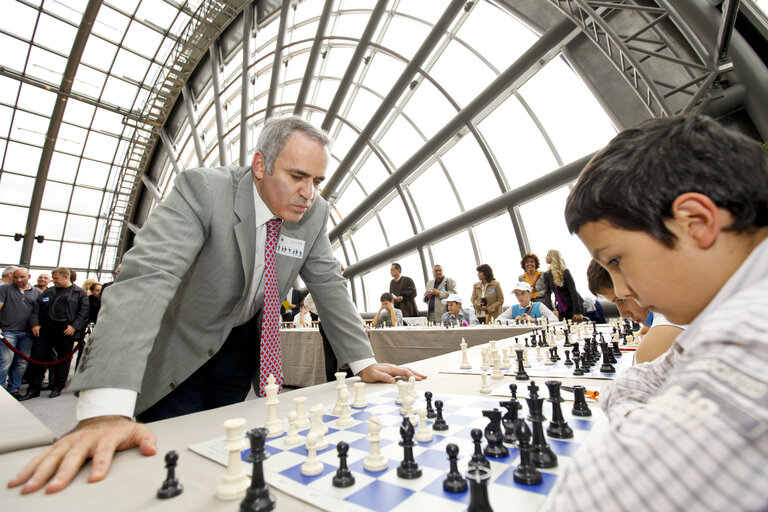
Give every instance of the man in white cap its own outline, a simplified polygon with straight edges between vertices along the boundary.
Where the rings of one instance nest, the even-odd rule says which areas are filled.
[[[539,318],[543,318],[551,322],[558,322],[557,318],[542,302],[531,302],[531,285],[523,281],[518,281],[514,289],[514,293],[519,303],[510,307],[495,320],[502,323],[512,320],[533,321]]]
[[[456,325],[465,326],[479,324],[479,322],[472,310],[468,308],[466,309],[462,308],[462,298],[456,294],[451,294],[446,298],[441,300],[442,303],[446,305],[448,311],[442,315],[442,322],[445,327]]]

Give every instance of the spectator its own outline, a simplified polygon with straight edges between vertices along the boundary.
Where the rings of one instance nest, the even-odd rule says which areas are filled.
[[[409,277],[401,275],[401,265],[397,263],[393,263],[390,270],[390,273],[393,279],[390,283],[390,292],[394,297],[394,306],[401,311],[403,317],[418,317],[419,313],[415,302],[415,298],[417,294],[414,281]]]
[[[120,274],[121,268],[121,264],[118,264],[114,272],[114,280],[116,281],[117,279]],[[107,287],[111,286],[115,282],[113,281],[105,283],[104,282],[102,289],[102,294],[106,291]]]
[[[534,302],[543,302],[550,311],[552,307],[547,291],[547,282],[543,272],[539,271],[540,261],[536,254],[532,253],[526,253],[521,260],[521,266],[525,273],[518,277],[518,280],[529,283],[532,289],[531,300]]]
[[[38,299],[42,293],[38,288],[29,286],[29,273],[27,269],[19,267],[14,270],[12,274],[13,283],[0,286],[0,331],[9,343],[26,356],[30,355],[32,340],[29,321],[38,304]],[[17,399],[21,397],[19,391],[22,377],[27,367],[27,361],[15,354],[3,344],[0,344],[0,385],[6,388],[9,393]]]
[[[91,287],[94,283],[98,283],[98,280],[94,278],[88,278],[83,282],[82,289],[86,291],[87,295],[90,296],[91,294]]]
[[[462,298],[456,294],[452,294],[442,301],[446,306],[447,312],[443,314],[442,321],[443,325],[447,327],[455,325],[462,326],[476,325],[480,323],[477,318],[469,308],[462,308]]]
[[[445,312],[447,307],[441,302],[451,294],[457,294],[456,285],[454,280],[444,276],[442,265],[435,265],[433,269],[433,278],[426,283],[426,292],[423,299],[427,304],[427,321],[436,324],[442,321],[442,316]]]
[[[96,323],[101,304],[101,294],[103,287],[99,282],[93,282],[89,288],[89,308],[88,323]]]
[[[532,302],[531,284],[523,281],[519,281],[514,288],[514,294],[519,303],[511,306],[495,320],[503,323],[510,320],[533,321],[539,318],[543,318],[551,322],[556,322],[557,318],[547,306],[541,302]]]
[[[300,327],[304,328],[308,327],[312,325],[312,318],[311,314],[305,304],[302,301],[299,305],[299,313],[293,319],[293,323],[295,327]]]
[[[504,301],[504,295],[500,283],[494,279],[493,272],[490,266],[486,264],[481,264],[477,269],[479,281],[474,284],[471,300],[477,315],[487,315],[486,323],[491,323],[494,319],[500,315]]]
[[[386,292],[380,296],[381,306],[374,318],[372,324],[377,327],[386,326],[403,326],[403,312],[395,307],[395,296],[390,293]]]
[[[37,283],[36,287],[42,292],[46,290],[49,286],[51,282],[51,276],[47,273],[42,273],[38,276]]]
[[[560,320],[569,320],[582,321],[582,314],[583,310],[582,299],[578,293],[572,276],[570,272],[566,267],[564,260],[559,251],[553,249],[547,253],[546,260],[550,267],[546,274],[548,288],[547,297],[551,291],[555,296],[555,304]]]
[[[8,266],[3,270],[2,275],[2,283],[3,285],[7,284],[11,284],[13,281],[12,275],[15,270],[18,267],[12,266]]]

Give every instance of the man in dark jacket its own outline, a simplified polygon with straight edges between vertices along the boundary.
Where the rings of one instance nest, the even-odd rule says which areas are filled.
[[[417,294],[414,281],[409,277],[401,275],[401,265],[397,263],[393,263],[390,270],[390,273],[393,279],[391,280],[389,292],[395,296],[394,303],[394,307],[401,310],[403,317],[415,317],[420,316],[415,302],[415,298]]]
[[[84,290],[70,281],[70,270],[60,266],[52,271],[53,287],[47,289],[40,297],[38,312],[31,317],[32,335],[40,339],[33,343],[32,358],[42,362],[49,362],[57,360],[69,354],[73,347],[75,341],[81,339],[88,320],[89,307],[87,294]],[[70,368],[71,358],[50,368],[50,399],[59,396],[66,383]],[[45,367],[34,364],[30,369],[28,392],[19,399],[24,400],[39,396]]]

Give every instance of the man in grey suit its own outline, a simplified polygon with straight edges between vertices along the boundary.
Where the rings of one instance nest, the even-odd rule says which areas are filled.
[[[442,320],[443,314],[447,311],[445,304],[442,303],[442,299],[446,299],[449,295],[457,293],[455,280],[445,277],[442,266],[437,264],[433,268],[433,278],[426,283],[426,292],[423,299],[427,304],[427,321],[438,325]]]
[[[324,178],[329,156],[327,135],[299,118],[291,117],[268,121],[263,128],[251,168],[190,169],[177,176],[173,191],[151,216],[122,262],[122,273],[104,299],[88,355],[84,356],[71,387],[80,391],[77,427],[27,465],[8,485],[25,484],[21,492],[34,492],[60,467],[45,491],[54,493],[67,485],[87,458],[93,459],[89,481],[97,481],[106,476],[114,451],[138,446],[144,455],[154,454],[156,440],[149,428],[130,419],[134,415],[151,420],[217,407],[246,398],[251,380],[258,381],[261,310],[265,300],[265,247],[267,224],[282,218],[276,252],[278,296],[283,298],[299,274],[312,294],[341,366],[348,366],[364,381],[394,382],[394,376],[423,376],[406,368],[376,363],[367,337],[354,311],[327,236],[328,206],[322,198],[317,198],[317,189]]]

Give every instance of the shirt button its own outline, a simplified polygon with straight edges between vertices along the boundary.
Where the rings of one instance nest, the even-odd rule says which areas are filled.
[[[215,353],[216,352],[212,349],[210,349],[209,348],[208,355],[212,357]]]
[[[171,389],[175,389],[176,385],[176,383],[175,382],[171,382],[169,385]]]

